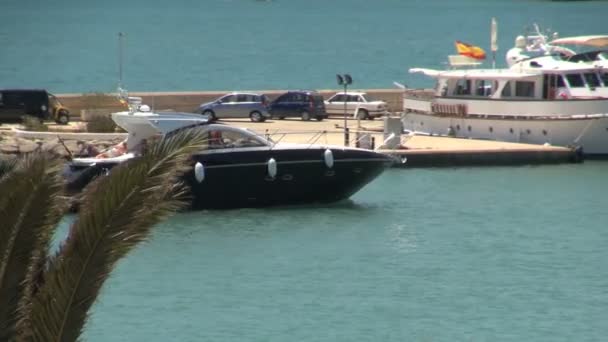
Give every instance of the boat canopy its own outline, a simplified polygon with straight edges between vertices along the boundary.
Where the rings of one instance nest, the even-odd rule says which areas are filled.
[[[460,79],[464,78],[469,79],[485,79],[483,80],[492,79],[498,80],[505,79],[520,79],[533,78],[544,75],[540,72],[530,71],[517,71],[505,69],[473,69],[453,70],[441,71],[432,69],[418,68],[413,68],[408,71],[411,73],[421,73],[427,76],[437,78],[456,79]]]
[[[545,73],[550,73],[581,72],[594,72],[599,71],[602,67],[601,65],[597,65],[585,63],[579,63],[568,60],[559,59],[554,56],[541,56],[520,61],[512,65],[509,69],[516,71],[541,71]]]
[[[608,35],[589,35],[587,36],[579,36],[560,38],[552,41],[548,44],[555,45],[579,45],[597,47],[604,47],[608,46]]]

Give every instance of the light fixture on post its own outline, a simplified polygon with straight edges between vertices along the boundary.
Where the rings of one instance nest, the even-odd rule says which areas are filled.
[[[349,146],[349,131],[347,125],[347,86],[353,83],[352,77],[348,74],[341,75],[337,73],[336,77],[338,85],[344,85],[344,91],[343,95],[344,101],[344,146]]]

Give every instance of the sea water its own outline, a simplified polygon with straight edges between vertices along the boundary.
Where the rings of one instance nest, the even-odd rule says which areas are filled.
[[[585,341],[602,341],[608,334],[608,248],[608,181],[608,162],[590,161],[580,164],[542,166],[468,168],[390,169],[346,202],[323,205],[180,213],[154,228],[151,240],[140,246],[119,264],[106,284],[94,308],[84,335],[86,341]]]
[[[490,21],[494,16],[498,23],[498,40],[497,65],[505,66],[505,52],[514,45],[515,37],[538,24],[542,31],[558,32],[562,36],[606,33],[605,15],[608,11],[608,1],[559,2],[540,0],[378,0],[374,1],[356,0],[174,0],[115,0],[93,1],[63,0],[1,0],[0,5],[0,88],[28,87],[45,88],[54,93],[115,92],[119,80],[131,91],[260,90],[301,88],[336,89],[335,73],[350,73],[354,79],[353,88],[393,88],[394,80],[412,87],[431,85],[420,75],[410,75],[407,70],[415,67],[444,68],[448,55],[455,53],[454,41],[459,40],[483,47],[488,55],[487,66],[491,66]],[[118,32],[126,34],[119,45]]]
[[[582,164],[542,166],[389,170],[346,202],[329,205],[180,213],[154,228],[152,238],[119,263],[94,306],[83,337],[87,341],[599,341],[608,337],[608,180],[608,162],[588,161]],[[122,83],[131,91],[217,90],[311,88],[336,88],[335,73],[352,73],[356,88],[391,88],[394,80],[412,86],[426,86],[425,80],[406,73],[410,67],[445,67],[446,56],[454,53],[455,39],[484,47],[490,60],[489,39],[490,17],[496,17],[500,26],[497,64],[504,65],[504,54],[518,35],[535,22],[562,35],[606,34],[607,1],[574,2],[473,0],[377,1],[348,0],[198,1],[73,1],[1,0],[0,5],[0,88],[37,87],[57,93],[114,92],[119,78],[118,32],[125,32]],[[67,230],[67,218],[60,231]]]

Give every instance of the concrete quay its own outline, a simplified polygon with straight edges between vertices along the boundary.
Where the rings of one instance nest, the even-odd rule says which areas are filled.
[[[382,143],[385,139],[383,120],[363,121],[348,119],[347,124],[349,131],[349,146],[356,146],[357,132],[370,134],[374,140],[377,151],[393,156],[396,160],[395,167],[433,167],[521,165],[569,163],[582,162],[582,155],[573,149],[555,146],[537,145],[494,141],[418,135],[414,136],[402,135],[401,140],[401,149],[382,149]],[[269,134],[274,140],[299,143],[320,143],[344,146],[344,119],[335,117],[320,122],[316,121],[305,122],[298,119],[268,120],[263,123],[253,123],[244,119],[221,120],[226,124],[245,127],[261,134]]]
[[[432,136],[414,136],[402,135],[399,149],[382,149],[382,144],[385,139],[384,128],[384,120],[356,120],[348,117],[347,124],[349,131],[349,146],[357,146],[357,136],[368,134],[373,138],[374,146],[378,151],[395,157],[395,167],[440,167],[514,165],[547,164],[581,162],[583,157],[574,150],[562,147],[501,142],[494,141]],[[281,120],[271,119],[261,123],[254,123],[247,119],[225,119],[217,122],[247,128],[260,134],[268,135],[275,141],[299,143],[316,143],[340,146],[344,146],[344,117],[332,117],[322,121],[305,121],[295,118]],[[15,137],[11,128],[19,125],[2,125],[0,132],[0,153],[5,154],[17,154],[29,152],[39,144],[46,146],[61,154],[66,151],[57,141],[58,136],[65,140],[66,146],[73,152],[76,148],[76,140],[84,140],[101,148],[117,142],[125,137],[122,133],[118,138],[85,133],[74,133],[82,130],[82,122],[73,122],[66,126],[49,124],[49,127],[54,133],[45,133],[53,138],[36,137],[34,140]]]

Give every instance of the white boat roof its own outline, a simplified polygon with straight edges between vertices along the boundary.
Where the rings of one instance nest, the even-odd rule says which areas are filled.
[[[421,68],[413,68],[408,71],[411,73],[421,73],[427,76],[438,78],[455,78],[459,79],[463,78],[472,79],[522,79],[535,77],[543,75],[541,72],[527,71],[519,71],[508,69],[469,69],[447,70],[440,70]]]
[[[533,71],[541,71],[553,73],[560,73],[566,71],[579,72],[590,71],[588,70],[596,71],[600,65],[597,66],[591,63],[578,63],[563,60],[554,56],[541,56],[520,61],[511,66],[510,70]],[[532,66],[531,63],[536,63],[538,66]]]
[[[552,41],[548,44],[557,45],[569,45],[567,44],[576,45],[580,45],[598,47],[603,47],[608,46],[608,35],[589,35],[585,36],[577,36],[560,38]]]
[[[115,123],[130,133],[136,130],[141,130],[140,134],[144,134],[147,136],[151,136],[157,133],[165,134],[176,129],[202,123],[208,123],[207,119],[199,114],[191,113],[183,113],[163,112],[159,113],[149,112],[133,112],[125,111],[111,114]]]

